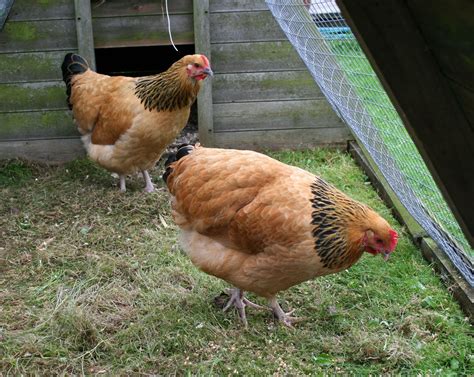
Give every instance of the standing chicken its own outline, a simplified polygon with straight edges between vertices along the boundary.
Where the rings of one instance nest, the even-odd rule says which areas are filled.
[[[203,55],[188,55],[176,62],[166,71],[160,74],[135,78],[120,76],[111,77],[91,71],[86,61],[80,55],[68,53],[65,57],[62,67],[63,77],[67,87],[68,102],[89,157],[107,170],[120,174],[120,191],[125,191],[125,175],[141,171],[146,182],[146,192],[152,192],[154,188],[147,170],[153,167],[165,149],[185,126],[189,116],[191,106],[196,98],[203,80],[212,73],[208,59]]]
[[[171,203],[174,220],[181,229],[181,243],[194,264],[205,272],[235,285],[230,299],[224,310],[233,305],[237,308],[240,317],[246,326],[245,306],[259,307],[244,298],[244,291],[250,291],[269,300],[269,305],[274,314],[283,324],[290,326],[296,319],[283,311],[276,300],[276,294],[292,286],[316,277],[345,270],[358,261],[365,250],[373,255],[380,254],[387,260],[397,243],[397,234],[382,217],[365,205],[353,200],[320,178],[301,169],[284,164],[264,155],[255,152],[184,146],[179,149],[174,161],[168,167],[163,177],[172,196]]]

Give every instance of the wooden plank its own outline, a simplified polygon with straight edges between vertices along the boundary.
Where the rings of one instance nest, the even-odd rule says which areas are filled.
[[[291,70],[306,70],[307,68],[289,41],[270,41],[268,42],[250,42],[219,44],[213,44],[211,48],[213,59],[213,68],[216,72],[221,73],[250,72],[273,72]]]
[[[461,276],[453,264],[446,255],[436,244],[431,238],[423,238],[421,245],[421,249],[424,257],[429,263],[434,264],[435,268],[438,272],[443,282],[459,303],[462,309],[468,317],[471,323],[474,324],[474,288],[470,286],[468,282]]]
[[[44,1],[32,0],[15,0],[15,2],[9,17],[9,21],[23,21],[46,20],[69,19],[74,19],[74,3],[70,0],[48,0]]]
[[[254,12],[220,13],[211,13],[210,18],[211,43],[239,42],[262,41],[287,41],[286,37],[269,11],[258,11]]]
[[[68,137],[75,136],[80,136],[74,124],[73,125],[72,115],[69,110],[63,110],[53,111],[39,111],[12,113],[0,113],[0,140],[22,140],[34,138]]]
[[[81,140],[78,138],[69,138],[67,139],[28,140],[22,141],[0,141],[0,159],[11,159],[18,158],[51,164],[55,164],[67,162],[79,157],[85,157],[85,152]]]
[[[455,81],[450,78],[447,78],[448,83],[454,95],[457,100],[460,107],[462,108],[465,115],[471,125],[474,125],[474,84],[470,86],[471,84],[461,81],[462,82]]]
[[[66,53],[72,51],[53,51],[51,52],[23,53],[0,54],[0,83],[27,82],[41,81],[62,80],[61,65]]]
[[[343,127],[346,131],[347,139],[351,139],[350,132],[345,126],[325,99],[317,100],[278,101],[264,102],[238,103],[214,104],[214,126],[215,132],[232,131],[270,130],[287,129],[292,128],[296,129],[301,128],[333,128]]]
[[[7,84],[0,84],[0,112],[13,112],[33,110],[58,109],[67,109],[66,96],[66,89],[64,83],[59,81],[53,81],[51,82],[23,83]]]
[[[470,243],[474,248],[474,202],[471,197],[474,190],[474,167],[472,160],[474,153],[474,130],[470,122],[452,91],[440,67],[440,62],[435,59],[427,41],[420,30],[421,23],[413,15],[406,2],[387,0],[383,2],[376,0],[363,0],[356,3],[348,0],[336,0],[351,26],[399,113],[434,178]],[[452,14],[446,19],[448,25],[455,27],[461,20]],[[437,0],[430,3],[430,7],[445,7],[444,2]],[[470,70],[461,76],[470,82],[474,70]],[[467,35],[463,37],[466,43],[472,43],[472,35]],[[424,10],[416,17],[427,17]],[[471,25],[473,20],[469,17],[468,21]],[[454,124],[455,132],[450,131]]]
[[[91,7],[90,1],[74,0],[75,8],[76,33],[77,37],[78,50],[79,54],[87,60],[92,70],[96,69],[93,34],[92,28]]]
[[[460,84],[474,93],[474,47],[473,43],[474,29],[474,23],[472,19],[474,12],[474,2],[469,0],[457,0],[450,2],[434,0],[433,5],[428,7],[424,1],[416,0],[411,0],[407,5],[426,43],[430,47],[430,51],[435,57],[444,76],[456,83]],[[474,118],[470,118],[473,125]]]
[[[263,0],[210,0],[210,9],[211,13],[222,12],[228,12],[251,11],[257,11],[268,10],[267,6]]]
[[[105,17],[117,17],[124,16],[147,15],[161,15],[166,14],[165,11],[166,10],[164,1],[151,0],[136,0],[132,1],[126,0],[116,0],[110,1],[94,0],[91,2],[92,8],[92,18]],[[168,11],[170,15],[179,14],[193,14],[193,0],[168,0]]]
[[[212,91],[213,79],[210,77],[204,81],[197,99],[198,113],[198,122],[200,142],[205,146],[209,147],[214,146],[213,104],[212,97]],[[213,69],[213,60],[211,56],[209,21],[209,0],[194,0],[194,22],[195,52],[205,54],[211,62],[211,66]]]
[[[100,48],[161,45],[169,45],[170,41],[168,31],[168,24],[165,16],[136,16],[132,17],[108,18],[93,18],[94,42],[96,48]],[[184,15],[170,15],[170,21],[174,44],[194,44],[193,19],[193,15],[188,14]]]
[[[345,147],[347,144],[347,131],[343,128],[310,128],[308,129],[297,129],[258,131],[228,132],[215,132],[215,139],[216,145],[222,148],[248,149],[261,151],[268,150],[300,150],[322,146]]]
[[[0,52],[6,53],[23,52],[62,50],[76,50],[77,45],[75,31],[75,20],[70,20],[33,21],[29,22],[7,22],[3,30],[0,34]]]
[[[307,71],[287,71],[285,72],[244,73],[232,74],[217,74],[213,79],[213,95],[214,103],[238,102],[278,100],[313,99],[323,98],[323,95]]]

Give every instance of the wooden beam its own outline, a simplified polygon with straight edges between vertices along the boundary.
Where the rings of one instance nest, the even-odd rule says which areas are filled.
[[[76,137],[74,138],[37,139],[11,141],[0,141],[0,160],[17,158],[49,164],[59,164],[70,161],[79,157],[85,157],[85,150],[80,138]]]
[[[419,28],[419,23],[413,18],[406,1],[392,0],[361,0],[357,1],[345,0],[336,0],[342,12],[353,31],[391,99],[445,198],[456,217],[470,244],[474,247],[474,202],[471,197],[474,192],[474,130],[446,81],[438,63],[432,54]],[[440,5],[440,0],[430,2],[429,7]],[[456,25],[456,20],[450,20],[452,25]],[[470,35],[465,37],[472,39]]]
[[[85,58],[88,62],[90,67],[94,70],[96,69],[94,46],[92,26],[91,6],[90,1],[78,0],[74,0],[75,8],[75,15],[78,50],[79,54]]]
[[[209,147],[214,146],[213,108],[212,93],[212,78],[210,77],[204,81],[197,99],[198,109],[198,123],[200,144]],[[209,3],[209,0],[193,0],[194,14],[194,23],[195,49],[196,53],[201,53],[207,56],[212,65],[210,39]]]

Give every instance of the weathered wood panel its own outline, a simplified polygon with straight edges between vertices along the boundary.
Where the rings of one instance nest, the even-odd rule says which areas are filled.
[[[43,51],[76,49],[77,44],[76,39],[75,20],[34,21],[30,22],[7,22],[3,30],[0,34],[0,51],[5,53]]]
[[[134,16],[136,17],[104,18],[93,18],[94,42],[96,48],[125,47],[133,46],[164,45],[169,45],[170,42],[166,17],[160,16]],[[194,44],[193,19],[192,13],[184,15],[170,15],[170,23],[172,27],[173,40],[176,45],[183,44]]]
[[[243,101],[243,102],[254,101],[309,99],[315,99],[323,97],[322,93],[312,79],[309,73],[305,71],[287,71],[283,72],[264,72],[228,74],[216,75],[213,80],[213,97],[214,103],[232,102]]]
[[[216,145],[223,148],[232,148],[258,150],[287,150],[312,148],[325,145],[339,146],[343,147],[347,145],[347,131],[343,128],[337,128],[331,127],[329,128],[318,128],[298,129],[236,132],[216,132],[215,137]]]
[[[197,99],[198,113],[199,135],[200,142],[205,146],[210,147],[214,145],[213,111],[212,88],[212,81],[209,77],[203,84]],[[210,41],[209,18],[209,0],[194,0],[194,22],[195,44],[195,50],[204,54],[212,61]]]
[[[75,12],[76,34],[78,47],[77,48],[80,55],[85,58],[92,70],[96,70],[95,53],[94,46],[92,25],[91,6],[90,1],[78,0],[74,0],[75,8]]]
[[[78,136],[79,134],[73,122],[70,110],[50,111],[39,111],[12,113],[0,113],[0,140],[21,140],[33,138],[65,137]]]
[[[219,44],[213,44],[211,49],[213,58],[213,69],[218,73],[247,72],[273,72],[289,70],[306,70],[306,66],[296,52],[290,42],[286,41],[272,41],[268,42],[252,42]]]
[[[210,3],[210,12],[228,12],[249,11],[264,10],[268,11],[268,7],[266,5],[264,1],[246,0],[212,0],[208,3]]]
[[[57,109],[63,109],[67,108],[65,86],[63,82],[54,82],[22,83],[8,84],[0,84],[0,112],[14,112],[32,110]]]
[[[165,0],[136,0],[132,1],[128,0],[115,0],[111,1],[93,0],[91,4],[92,6],[92,17],[117,17],[124,16],[147,15],[161,15],[166,14]],[[168,12],[170,15],[179,14],[193,14],[193,0],[168,0]]]
[[[210,18],[211,43],[263,41],[287,41],[286,37],[279,27],[269,11],[258,11],[254,12],[218,13],[211,13]]]
[[[345,127],[327,102],[299,57],[273,18],[264,1],[236,0],[210,0],[210,28],[212,63],[216,75],[212,81],[215,142],[216,146],[255,149],[277,149],[304,148],[335,143],[343,145],[351,136],[349,130]]]
[[[77,49],[75,20],[54,20],[52,21],[7,22],[0,36],[0,52],[26,52]],[[170,44],[166,18],[159,16],[139,16],[135,17],[109,18],[93,19],[94,43],[96,48],[155,45],[166,45]],[[194,44],[193,19],[191,15],[176,15],[171,17],[174,44]]]
[[[45,20],[70,19],[74,18],[74,4],[73,0],[45,0],[41,1],[35,0],[15,0],[15,1],[8,19],[9,21],[22,21]]]
[[[32,53],[24,53],[0,54],[0,83],[25,82],[41,81],[58,80],[62,79],[61,71],[60,67],[66,53],[71,51],[63,51],[44,52]]]
[[[350,133],[325,99],[315,100],[279,101],[246,103],[236,103],[214,104],[214,118],[215,130],[219,132],[228,131],[240,131],[273,130],[283,129],[343,127],[346,131],[347,138]]]
[[[80,156],[85,156],[85,152],[81,140],[78,138],[70,138],[66,139],[35,140],[17,141],[0,141],[0,159],[20,158],[29,160],[50,163],[48,164],[63,163],[72,160]]]

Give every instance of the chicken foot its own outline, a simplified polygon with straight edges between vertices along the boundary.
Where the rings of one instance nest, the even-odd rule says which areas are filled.
[[[145,192],[146,192],[150,193],[154,191],[154,186],[152,182],[149,174],[147,170],[143,170],[142,173],[143,177],[145,180],[146,184],[145,188]]]
[[[126,192],[125,175],[119,175],[120,185],[120,191],[122,192]]]
[[[269,305],[275,317],[284,325],[291,328],[293,324],[294,323],[302,321],[306,319],[307,318],[302,317],[302,318],[290,316],[296,310],[294,309],[287,313],[285,313],[279,304],[276,299],[276,297],[272,297],[269,301]]]
[[[229,300],[225,306],[224,305],[223,311],[226,312],[231,306],[235,306],[237,310],[240,319],[246,328],[248,324],[246,317],[245,308],[246,306],[257,309],[262,310],[268,310],[269,308],[262,306],[256,304],[252,302],[244,297],[244,291],[238,288],[234,288],[227,291],[231,296]]]

